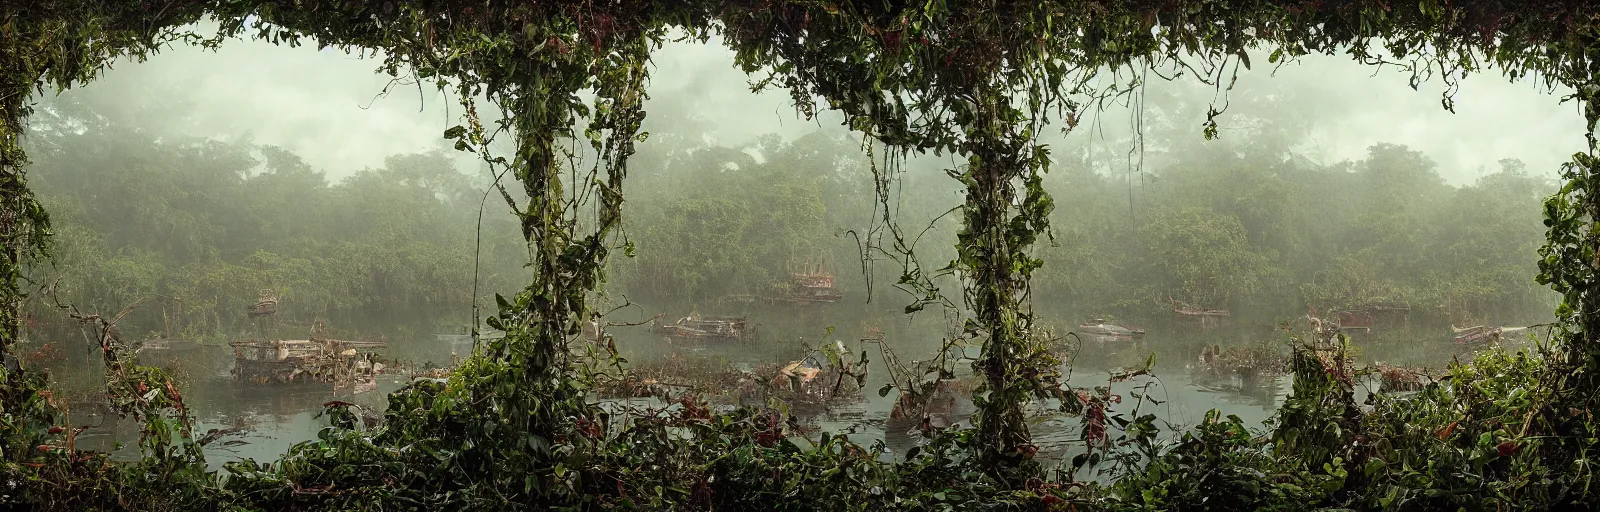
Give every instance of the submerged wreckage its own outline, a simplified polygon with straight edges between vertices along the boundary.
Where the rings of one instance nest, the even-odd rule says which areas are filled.
[[[262,338],[230,342],[230,346],[234,349],[235,363],[231,372],[235,378],[258,384],[282,384],[302,382],[321,382],[333,384],[335,389],[349,388],[356,394],[376,389],[376,376],[385,367],[370,350],[386,347],[383,341],[351,341],[331,339],[323,335],[326,325],[320,320],[313,324],[308,339],[269,339],[265,325],[278,311],[279,297],[270,290],[263,290],[259,301],[246,308],[248,315],[257,325]]]
[[[611,399],[654,397],[670,403],[692,395],[716,405],[765,407],[775,398],[789,405],[791,413],[800,416],[815,416],[863,400],[862,389],[867,370],[865,362],[810,354],[803,358],[785,363],[761,363],[753,366],[703,358],[687,358],[675,355],[659,360],[643,362],[633,367],[619,379],[611,380],[598,387],[599,395]]]
[[[672,323],[664,323],[664,314],[657,314],[652,322],[651,331],[674,340],[698,340],[741,341],[752,340],[756,338],[757,333],[747,325],[746,316],[701,316],[697,313],[693,313]]]
[[[336,388],[351,387],[359,391],[374,384],[374,378],[383,368],[383,363],[376,361],[371,349],[385,348],[386,344],[380,341],[352,341],[315,338],[295,340],[250,340],[231,342],[236,358],[232,374],[239,379],[260,384],[276,384],[302,382],[322,382],[334,384]]]
[[[1231,315],[1229,311],[1224,309],[1208,309],[1196,307],[1175,299],[1168,298],[1173,312],[1181,318],[1198,320],[1203,328],[1215,327],[1224,319]]]
[[[1453,341],[1458,344],[1469,345],[1474,345],[1500,342],[1505,335],[1520,333],[1531,328],[1529,327],[1516,327],[1508,326],[1490,327],[1479,325],[1462,328],[1452,326]]]
[[[1095,319],[1079,325],[1075,331],[1087,340],[1099,342],[1122,341],[1130,341],[1142,337],[1145,333],[1144,329],[1135,327],[1127,327],[1110,323],[1099,319]]]

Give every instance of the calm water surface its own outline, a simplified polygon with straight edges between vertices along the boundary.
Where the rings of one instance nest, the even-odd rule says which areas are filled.
[[[932,357],[940,347],[949,323],[936,313],[908,317],[882,305],[839,304],[783,309],[699,310],[703,314],[746,314],[761,332],[760,340],[743,343],[673,343],[649,333],[645,326],[609,328],[624,356],[636,363],[670,356],[712,358],[739,365],[794,361],[806,353],[805,347],[838,340],[853,352],[867,351],[872,364],[862,403],[844,408],[850,413],[817,418],[818,428],[847,433],[858,443],[882,441],[897,455],[921,440],[906,423],[888,419],[896,394],[880,398],[875,391],[889,379],[878,344],[858,341],[871,330],[882,330],[885,344],[904,360]],[[1263,379],[1248,387],[1235,378],[1206,377],[1192,368],[1202,347],[1214,344],[1225,346],[1279,342],[1287,352],[1286,335],[1276,319],[1232,319],[1228,324],[1210,329],[1168,318],[1132,323],[1146,328],[1147,335],[1133,342],[1083,343],[1071,353],[1070,384],[1086,387],[1107,385],[1110,370],[1141,365],[1154,353],[1154,375],[1110,384],[1124,401],[1110,412],[1132,416],[1135,402],[1130,392],[1142,388],[1160,404],[1140,404],[1140,413],[1153,413],[1176,430],[1194,425],[1211,409],[1238,416],[1251,425],[1262,425],[1282,403],[1290,387],[1289,378]],[[335,395],[327,385],[264,386],[234,381],[228,375],[233,356],[227,347],[206,346],[143,356],[146,363],[161,364],[176,361],[183,375],[185,399],[196,415],[199,434],[211,429],[240,428],[245,432],[219,440],[205,447],[208,463],[215,469],[228,461],[249,458],[265,461],[279,457],[294,443],[314,439],[327,422],[318,416],[324,402],[338,398],[381,411],[385,394],[404,385],[400,380],[380,381],[379,392]],[[1361,361],[1439,367],[1471,350],[1451,342],[1448,326],[1387,325],[1354,340]],[[119,458],[136,457],[137,426],[98,414],[91,405],[74,408],[74,424],[101,424],[80,437],[79,448],[110,450],[120,438],[125,446],[115,452]],[[1039,408],[1030,421],[1043,456],[1058,460],[1081,449],[1079,421]],[[449,362],[451,346],[431,338],[389,341],[406,359]],[[654,311],[638,308],[613,314],[612,322],[637,322],[659,312],[672,316],[688,314],[687,310]],[[1082,316],[1039,313],[1039,318],[1076,319]],[[1054,322],[1062,332],[1076,325],[1077,321]],[[972,411],[969,402],[956,413]]]

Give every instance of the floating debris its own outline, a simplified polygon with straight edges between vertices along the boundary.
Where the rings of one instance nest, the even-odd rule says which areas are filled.
[[[940,379],[923,393],[909,393],[902,391],[891,410],[885,425],[886,435],[903,435],[909,432],[931,432],[949,427],[963,420],[972,412],[970,398],[973,392],[982,382],[977,376],[970,376],[963,378]]]
[[[1283,373],[1287,368],[1287,359],[1282,352],[1270,345],[1258,345],[1236,346],[1224,348],[1219,345],[1209,345],[1203,348],[1199,356],[1198,368],[1214,376],[1238,376],[1244,386],[1254,385],[1262,377],[1274,377]]]
[[[673,356],[662,360],[643,363],[632,368],[626,376],[597,386],[598,395],[608,398],[634,398],[653,397],[668,402],[676,401],[687,395],[695,395],[709,403],[717,405],[764,407],[771,398],[787,403],[792,414],[799,416],[811,416],[825,412],[834,404],[861,399],[861,385],[866,370],[848,362],[842,364],[843,368],[833,368],[812,358],[784,363],[768,363],[744,370],[723,362],[706,359]]]
[[[755,339],[755,332],[747,326],[746,317],[720,316],[702,317],[695,313],[669,324],[662,321],[664,315],[659,314],[653,319],[651,331],[676,340],[703,340],[742,341]]]
[[[136,348],[136,352],[159,351],[174,350],[174,351],[200,348],[206,346],[198,340],[186,339],[148,339],[140,342]]]

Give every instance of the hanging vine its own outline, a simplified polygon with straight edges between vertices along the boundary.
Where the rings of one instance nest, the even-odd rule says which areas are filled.
[[[0,311],[1,405],[0,482],[31,482],[22,494],[0,488],[0,500],[67,508],[44,479],[85,472],[120,484],[82,498],[100,505],[229,503],[251,508],[506,507],[520,505],[628,508],[806,508],[821,502],[869,510],[934,508],[940,502],[1050,505],[1071,498],[1113,507],[1157,500],[1154,494],[1075,494],[1041,480],[1021,406],[1038,397],[1072,400],[1060,384],[1060,362],[1041,346],[1028,305],[1028,279],[1042,264],[1028,249],[1047,231],[1054,204],[1041,185],[1050,154],[1036,139],[1051,118],[1075,119],[1081,106],[1105,96],[1085,85],[1104,71],[1166,64],[1218,82],[1229,62],[1249,67],[1251,50],[1271,48],[1271,61],[1342,50],[1369,62],[1386,52],[1421,79],[1437,73],[1448,81],[1488,65],[1578,88],[1592,129],[1597,118],[1598,9],[1586,2],[1361,2],[1197,0],[1165,2],[833,2],[806,0],[478,2],[474,1],[221,0],[217,1],[7,2],[0,6],[0,117]],[[528,244],[534,279],[522,292],[500,300],[490,325],[506,331],[444,383],[420,382],[390,396],[386,427],[367,433],[354,428],[347,405],[330,404],[338,425],[271,464],[232,463],[223,479],[182,454],[149,454],[190,483],[184,492],[162,494],[145,476],[29,448],[49,433],[53,415],[42,380],[11,363],[22,280],[28,259],[45,254],[49,220],[26,187],[21,139],[32,91],[78,85],[123,55],[143,56],[208,14],[221,25],[212,45],[241,34],[292,46],[305,41],[380,54],[382,70],[450,87],[469,107],[480,95],[501,109],[500,129],[516,139],[512,155],[495,155],[481,126],[456,127],[444,134],[521,181],[525,204],[506,193]],[[781,415],[759,410],[716,415],[689,398],[671,415],[618,418],[587,402],[588,364],[567,347],[593,312],[588,297],[602,286],[621,217],[628,158],[641,134],[650,51],[671,29],[701,39],[719,33],[745,71],[764,75],[759,85],[786,88],[803,115],[836,108],[850,126],[902,158],[908,151],[959,154],[966,164],[947,172],[966,186],[956,258],[947,268],[961,279],[968,319],[962,336],[983,342],[977,430],[951,433],[900,465],[880,463],[882,451],[824,435],[810,451],[797,448]],[[1595,202],[1589,183],[1597,167],[1592,133],[1590,153],[1576,155],[1564,176],[1569,185],[1548,204],[1550,230],[1541,279],[1563,294],[1563,358],[1544,377],[1565,394],[1561,406],[1587,410],[1600,363],[1597,345]],[[1546,453],[1564,457],[1590,449],[1588,427],[1546,403],[1546,420],[1530,430],[1568,437]],[[1265,464],[1214,417],[1201,433],[1229,448],[1183,464]],[[1354,491],[1326,495],[1286,484],[1263,498],[1303,507],[1308,499],[1335,505],[1380,500]],[[1362,478],[1342,480],[1376,486],[1379,470],[1366,464]],[[1201,129],[1213,135],[1220,109],[1212,108]],[[1590,484],[1573,476],[1552,486],[1574,489]],[[110,388],[117,394],[133,394],[144,381]]]

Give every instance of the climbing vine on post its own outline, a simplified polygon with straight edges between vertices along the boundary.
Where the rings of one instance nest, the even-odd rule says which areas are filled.
[[[157,13],[136,3],[61,0],[53,2],[0,2],[0,254],[0,364],[0,479],[19,463],[51,452],[37,448],[63,439],[59,432],[49,431],[58,416],[41,374],[27,371],[13,353],[22,333],[21,303],[25,296],[23,277],[28,263],[48,256],[50,219],[26,183],[27,158],[22,145],[33,93],[48,88],[67,88],[93,79],[112,59],[127,56],[140,58],[156,47],[183,35],[175,28],[195,21],[201,13],[199,2],[175,2]],[[129,389],[141,382],[164,382],[156,377],[107,373],[109,389]],[[119,411],[140,415],[160,409],[165,405],[136,404],[134,408]],[[163,463],[189,464],[195,460],[182,456],[170,459],[163,453],[154,455]]]
[[[1556,311],[1559,343],[1547,380],[1565,399],[1564,406],[1586,410],[1595,405],[1594,389],[1600,382],[1600,308],[1600,154],[1595,129],[1600,120],[1600,68],[1600,57],[1592,57],[1587,66],[1575,64],[1568,67],[1569,80],[1580,83],[1574,96],[1582,103],[1586,121],[1588,151],[1574,154],[1571,161],[1562,166],[1561,176],[1565,183],[1559,192],[1545,200],[1546,245],[1540,249],[1540,282],[1548,285],[1563,297]],[[1559,414],[1544,418],[1569,434],[1594,434],[1569,431],[1581,425],[1562,420]],[[1592,29],[1586,42],[1590,52],[1600,51],[1600,39],[1594,38]]]
[[[981,410],[977,423],[985,464],[996,471],[1016,470],[1038,450],[1032,443],[1021,407],[1057,383],[1059,361],[1031,341],[1031,316],[1022,305],[1030,274],[1043,263],[1027,254],[1027,249],[1047,227],[1051,201],[1040,185],[1041,176],[1048,164],[1046,153],[1034,145],[1031,135],[1023,130],[1023,113],[1010,105],[1006,95],[977,93],[965,141],[969,162],[961,177],[967,187],[962,229],[957,236],[957,266],[966,278],[966,304],[975,316],[964,326],[967,336],[983,340],[983,351],[975,367],[986,379],[976,398]],[[1026,178],[1027,189],[1019,205],[1016,182]]]
[[[20,139],[29,93],[42,84],[65,88],[89,78],[119,54],[141,54],[206,13],[217,17],[226,36],[252,31],[260,38],[290,45],[310,36],[319,44],[383,52],[383,70],[454,86],[466,103],[481,95],[499,107],[516,147],[510,158],[489,154],[488,136],[474,126],[445,132],[522,182],[526,205],[504,195],[521,224],[536,276],[522,292],[501,300],[492,324],[508,332],[444,383],[422,382],[391,396],[388,426],[369,436],[336,427],[269,468],[241,462],[226,484],[204,472],[197,457],[160,458],[193,476],[194,487],[246,504],[356,506],[374,495],[408,503],[467,503],[489,509],[518,504],[709,508],[718,503],[757,503],[775,496],[794,500],[810,488],[850,495],[849,504],[919,507],[948,498],[942,487],[1000,488],[1009,493],[1029,484],[1033,449],[1022,413],[1023,403],[1040,396],[1061,397],[1058,361],[1039,346],[1027,304],[1028,278],[1042,263],[1027,251],[1046,230],[1053,203],[1040,185],[1049,155],[1035,138],[1051,116],[1073,125],[1080,105],[1067,99],[1105,97],[1088,85],[1096,75],[1139,64],[1188,69],[1223,88],[1223,70],[1250,65],[1250,50],[1273,44],[1272,60],[1341,50],[1371,61],[1376,45],[1425,74],[1474,71],[1481,56],[1515,74],[1532,70],[1579,90],[1592,130],[1597,117],[1595,7],[1588,2],[1385,2],[1178,0],[1171,2],[869,2],[796,0],[651,2],[617,1],[484,2],[478,1],[58,1],[0,4],[0,242],[7,253],[0,261],[0,356],[15,342],[20,271],[44,247],[47,219],[26,188]],[[974,455],[987,479],[946,469],[948,450],[890,467],[837,438],[825,438],[816,452],[781,444],[785,426],[774,420],[752,428],[748,417],[711,414],[689,402],[673,421],[698,435],[693,442],[669,436],[664,423],[639,423],[612,435],[600,411],[586,403],[587,378],[569,356],[568,343],[581,332],[620,218],[628,159],[640,134],[649,48],[673,27],[700,37],[719,30],[744,70],[769,74],[760,84],[787,87],[803,115],[816,113],[815,97],[844,114],[850,127],[881,142],[892,155],[923,152],[960,154],[966,165],[948,171],[966,187],[956,259],[947,269],[962,276],[969,319],[963,334],[985,344],[976,368],[984,375]],[[1590,153],[1575,156],[1562,194],[1552,199],[1543,279],[1564,295],[1565,363],[1547,374],[1577,407],[1586,407],[1600,371],[1597,241],[1596,148],[1591,132]],[[23,450],[39,437],[42,381],[8,369],[0,393],[5,419],[5,460],[39,460]],[[861,469],[873,486],[813,477],[815,467]],[[142,381],[110,386],[118,394],[138,393]],[[595,157],[586,174],[573,153]],[[905,500],[920,485],[942,489]],[[127,369],[124,357],[109,357],[112,368]],[[590,121],[580,138],[572,126],[584,118]]]

